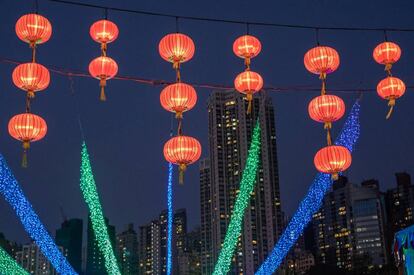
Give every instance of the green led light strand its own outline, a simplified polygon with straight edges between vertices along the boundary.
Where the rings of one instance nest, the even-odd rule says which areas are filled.
[[[100,203],[96,185],[93,175],[88,152],[85,142],[83,141],[81,155],[82,158],[81,163],[81,175],[80,186],[85,200],[89,209],[89,213],[93,229],[99,249],[104,258],[106,270],[111,275],[121,274],[114,253],[107,230],[105,222],[102,208]]]
[[[15,261],[4,249],[0,247],[0,274],[4,274],[23,275],[28,275],[29,273],[23,269],[20,265],[18,265]]]
[[[242,229],[242,223],[245,211],[249,203],[251,195],[254,189],[259,161],[259,158],[261,146],[261,131],[259,121],[257,121],[254,131],[245,167],[243,173],[240,185],[240,191],[235,202],[231,218],[217,263],[213,275],[223,275],[229,273],[232,258]]]

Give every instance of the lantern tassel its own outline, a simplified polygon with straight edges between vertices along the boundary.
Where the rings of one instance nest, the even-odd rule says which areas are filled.
[[[36,61],[36,44],[35,42],[31,42],[30,44],[30,48],[32,48],[32,62],[35,63]]]
[[[180,66],[180,62],[178,61],[174,61],[173,64],[173,69],[177,70],[176,71],[176,82],[181,82]]]
[[[334,181],[338,180],[339,176],[338,173],[334,173],[332,174],[331,175],[331,179]]]
[[[107,44],[105,43],[101,43],[101,48],[102,56],[106,57],[107,55]]]
[[[247,99],[248,103],[247,112],[246,112],[249,116],[250,114],[252,109],[252,105],[253,95],[250,93],[247,94]]]
[[[325,130],[326,128],[327,132],[327,142],[328,146],[332,145],[331,135],[330,131],[332,127],[332,123],[330,122],[325,122],[324,127]]]
[[[395,105],[395,98],[390,98],[388,104],[389,107],[390,105],[390,108],[387,114],[386,119],[389,119],[393,111],[393,109]]]
[[[106,83],[106,79],[104,78],[103,77],[100,81],[101,92],[100,93],[100,100],[102,101],[106,101],[105,89]]]
[[[23,149],[22,164],[21,164],[23,168],[27,168],[28,165],[27,152],[30,147],[30,143],[28,141],[24,141],[23,144]]]
[[[246,57],[245,60],[246,71],[250,71],[251,58],[250,57]]]
[[[384,69],[387,73],[388,76],[392,76],[391,72],[392,64],[393,63],[389,63],[385,65],[385,69]]]
[[[320,73],[320,77],[318,77],[322,80],[321,95],[325,95],[326,93],[326,72],[322,72],[324,73]]]
[[[184,173],[187,167],[186,164],[180,164],[179,167],[179,184],[182,185],[184,184]]]

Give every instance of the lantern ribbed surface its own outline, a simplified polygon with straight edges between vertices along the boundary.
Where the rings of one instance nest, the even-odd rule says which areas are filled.
[[[261,90],[263,86],[263,79],[258,73],[251,71],[244,71],[237,76],[234,81],[234,85],[237,91],[247,94],[248,93],[253,93],[257,92]]]
[[[187,111],[191,109],[196,105],[197,99],[197,94],[194,88],[190,85],[183,83],[176,83],[167,86],[163,89],[160,95],[160,100],[162,107],[168,111],[177,113],[181,113]]]
[[[112,42],[116,40],[119,34],[119,30],[116,24],[111,21],[107,20],[100,20],[91,25],[90,30],[90,35],[93,40],[99,43],[108,43]]]
[[[107,80],[112,78],[117,74],[118,70],[118,66],[116,62],[111,58],[103,56],[100,56],[91,61],[89,65],[89,71],[92,76],[98,79],[105,79]]]
[[[318,122],[333,122],[339,120],[344,115],[345,111],[345,104],[343,100],[339,97],[334,95],[322,95],[316,97],[312,99],[308,106],[308,110],[310,117],[314,120]]]
[[[323,173],[334,174],[345,171],[346,169],[350,167],[352,160],[351,153],[347,148],[343,146],[332,145],[323,148],[319,150],[316,154],[314,158],[314,164],[318,171]]]
[[[195,50],[195,45],[192,39],[188,36],[184,34],[178,33],[173,33],[167,35],[163,37],[159,43],[159,53],[163,59],[169,62],[176,63],[181,63],[185,62],[189,60],[194,56]]]
[[[164,146],[164,153],[165,159],[169,162],[180,165],[187,165],[196,162],[200,158],[201,154],[201,145],[198,140],[192,137],[186,136],[176,136],[167,141]]]
[[[48,19],[40,15],[36,14],[27,14],[20,17],[16,23],[15,28],[16,33],[19,39],[25,42],[32,44],[39,44],[44,43],[49,40],[52,34],[52,26]]]
[[[21,141],[26,142],[31,142],[36,141],[42,139],[46,135],[47,131],[47,125],[44,119],[37,115],[30,113],[23,113],[13,116],[10,120],[8,126],[8,130],[10,135],[14,138]]]
[[[318,46],[311,49],[305,54],[304,59],[304,64],[307,70],[312,73],[317,74],[330,73],[335,71],[339,66],[340,62],[340,58],[338,52],[334,49],[330,47],[324,46]]]
[[[13,83],[19,88],[23,90],[28,91],[34,92],[43,90],[47,88],[50,82],[50,74],[47,68],[37,63],[24,63],[17,66],[14,70],[12,74]]]
[[[392,77],[390,76],[380,81],[377,86],[377,92],[379,96],[385,99],[395,98],[393,99],[395,99],[400,97],[404,95],[406,88],[404,82],[400,79],[396,77]]]
[[[392,64],[396,62],[400,59],[401,55],[401,49],[396,43],[390,42],[383,42],[376,47],[373,52],[373,57],[376,62],[383,65]]]
[[[255,37],[251,35],[243,35],[235,40],[233,44],[233,53],[241,58],[252,58],[258,55],[261,51],[262,46],[261,45],[260,41]]]

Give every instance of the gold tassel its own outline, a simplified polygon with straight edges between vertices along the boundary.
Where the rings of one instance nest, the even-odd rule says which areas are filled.
[[[386,119],[389,119],[393,111],[393,109],[395,105],[396,101],[395,103],[395,99],[396,98],[392,97],[390,98],[389,99],[388,106],[390,106],[390,108],[387,114]]]
[[[104,78],[103,77],[100,81],[100,85],[101,89],[100,98],[101,101],[106,101],[105,89],[106,83],[106,79]]]
[[[246,94],[246,95],[248,103],[247,114],[250,115],[252,109],[252,105],[253,95],[250,93]]]
[[[385,69],[384,69],[387,73],[388,76],[391,76],[391,73],[392,63],[389,63],[385,65]]]
[[[245,60],[246,71],[250,71],[251,58],[250,57],[246,57]]]
[[[177,70],[176,71],[176,80],[177,82],[181,82],[180,66],[180,62],[176,61],[174,61],[173,64],[173,69]]]
[[[107,55],[107,44],[105,43],[101,43],[101,48],[102,56],[106,57]]]
[[[30,143],[28,141],[24,141],[23,144],[23,149],[22,164],[21,164],[23,168],[27,168],[28,164],[27,156],[27,152],[30,147]]]
[[[326,72],[322,72],[324,73],[321,73],[319,78],[322,80],[321,95],[325,95],[326,93]]]
[[[178,131],[177,129],[178,136],[181,136],[182,134],[182,117],[178,119]]]
[[[324,127],[325,130],[326,128],[327,132],[327,142],[328,146],[332,145],[331,136],[330,131],[332,127],[332,123],[330,122],[325,122]]]
[[[180,164],[179,167],[179,184],[182,185],[184,184],[184,173],[187,167],[186,164]]]
[[[36,61],[36,43],[34,42],[30,42],[30,48],[32,48],[32,62],[35,63]]]
[[[338,180],[339,176],[338,173],[334,173],[331,175],[331,179],[334,181]]]

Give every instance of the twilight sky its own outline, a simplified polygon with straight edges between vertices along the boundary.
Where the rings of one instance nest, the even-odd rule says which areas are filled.
[[[88,78],[74,78],[74,84],[95,177],[106,217],[121,231],[126,223],[145,224],[166,208],[166,190],[167,166],[162,154],[162,146],[168,138],[170,126],[170,114],[163,110],[159,103],[159,94],[162,88],[125,81],[114,80],[108,82],[106,103],[99,102],[99,81]],[[80,150],[81,140],[77,122],[77,116],[68,78],[52,73],[51,86],[37,96],[31,110],[45,119],[49,127],[46,139],[32,144],[29,154],[29,169],[20,168],[21,144],[8,135],[7,124],[11,116],[24,111],[24,93],[13,85],[11,75],[14,65],[0,63],[0,153],[4,155],[29,199],[45,225],[53,234],[62,221],[60,206],[68,217],[86,217],[87,209],[80,192],[79,183]],[[353,1],[271,1],[255,0],[202,1],[168,0],[149,1],[81,0],[89,3],[185,15],[291,24],[305,24],[329,26],[398,27],[414,28],[413,18],[414,2],[400,0],[391,2],[383,0]],[[361,136],[353,156],[353,164],[346,174],[355,183],[371,178],[379,179],[382,190],[395,186],[394,173],[400,171],[414,172],[414,108],[409,104],[414,102],[413,90],[409,88],[403,98],[398,100],[392,119],[385,121],[387,104],[373,92],[364,94],[361,112]],[[322,126],[308,118],[307,104],[318,92],[269,92],[276,110],[277,138],[282,207],[290,216],[304,195],[316,172],[313,165],[313,155],[326,142]],[[109,11],[109,19],[117,24],[120,30],[119,38],[108,46],[108,55],[117,61],[120,75],[157,79],[174,80],[174,73],[170,64],[162,60],[158,53],[158,42],[165,34],[176,31],[174,19]],[[89,26],[104,15],[102,10],[67,5],[39,0],[39,12],[52,22],[53,32],[52,39],[38,48],[38,62],[48,67],[54,66],[86,71],[89,62],[100,54],[99,45],[89,37]],[[196,45],[196,56],[182,67],[182,81],[232,85],[234,77],[243,70],[243,61],[232,54],[232,42],[246,31],[243,25],[180,20],[180,31],[192,37]],[[262,75],[266,84],[280,87],[308,85],[318,87],[320,83],[317,77],[307,72],[303,65],[303,54],[315,44],[314,31],[306,30],[251,26],[250,32],[261,40],[263,48],[261,54],[253,60],[252,68]],[[372,60],[372,49],[384,39],[382,32],[322,31],[320,33],[320,43],[335,47],[341,55],[341,67],[328,78],[328,88],[373,88],[385,75],[383,68]],[[33,2],[26,0],[0,0],[0,58],[29,61],[31,50],[15,36],[14,25],[20,16],[33,10]],[[174,186],[176,208],[187,207],[190,228],[199,224],[199,195],[198,164],[187,169],[185,186]],[[184,126],[185,133],[198,138],[204,147],[203,157],[207,156],[208,149],[207,136],[208,129],[206,103],[210,89],[197,89],[199,100],[197,106],[185,115]],[[402,59],[393,67],[393,74],[404,80],[408,87],[414,85],[414,33],[392,33],[388,34],[389,40],[398,43],[403,51]],[[0,229],[9,239],[25,242],[28,238],[11,207],[0,197]],[[357,94],[340,93],[349,108]],[[343,119],[334,125],[334,135],[342,127]]]

